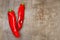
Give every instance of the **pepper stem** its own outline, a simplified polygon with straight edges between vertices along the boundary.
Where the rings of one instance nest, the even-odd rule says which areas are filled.
[[[24,2],[20,3],[23,5],[24,5]]]
[[[24,5],[24,0],[22,0],[21,4]]]
[[[12,10],[12,8],[9,8],[8,11],[11,12]]]

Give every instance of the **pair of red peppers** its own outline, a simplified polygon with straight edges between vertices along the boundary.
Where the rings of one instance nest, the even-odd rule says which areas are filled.
[[[9,24],[13,34],[16,36],[14,37],[20,37],[19,30],[21,30],[23,24],[24,18],[25,6],[22,2],[22,5],[21,3],[18,9],[18,21],[16,21],[16,16],[14,10],[10,9],[8,11],[8,16]]]

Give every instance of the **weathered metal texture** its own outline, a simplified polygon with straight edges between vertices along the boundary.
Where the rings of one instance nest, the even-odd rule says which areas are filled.
[[[9,24],[8,24],[7,11],[8,11],[8,8],[11,8],[14,9],[15,12],[16,12],[16,17],[17,17],[17,11],[18,11],[19,4],[22,3],[22,0],[3,0],[2,2],[0,1],[3,5],[2,5],[3,7],[0,7],[0,8],[4,8],[2,9],[3,10],[3,14],[1,13],[0,14],[2,14],[2,18],[0,17],[1,19],[3,18],[3,36],[2,36],[2,40],[60,40],[60,0],[24,0],[25,3],[26,10],[25,10],[25,19],[24,19],[24,24],[23,24],[23,27],[22,30],[20,32],[21,32],[21,38],[15,38],[13,35],[9,27]],[[0,10],[1,10],[1,9]],[[1,16],[1,15],[0,16]],[[1,27],[2,27],[2,26]]]

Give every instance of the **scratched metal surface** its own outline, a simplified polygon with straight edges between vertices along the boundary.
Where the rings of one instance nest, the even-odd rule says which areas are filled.
[[[8,8],[10,8],[14,9],[15,13],[16,11],[16,16],[17,18],[17,13],[19,5],[22,1],[23,0],[0,0],[0,10],[2,10],[2,12],[0,12],[0,20],[1,18],[0,25],[1,28],[0,31],[1,29],[0,33],[4,35],[0,36],[2,37],[1,40],[60,40],[60,0],[24,0],[26,9],[25,10],[25,17],[23,27],[21,31],[20,30],[21,36],[20,38],[15,38],[12,33],[9,27],[7,15]],[[2,27],[1,25],[3,25],[3,28]],[[3,31],[1,30],[3,29]],[[2,15],[2,16],[1,17],[1,15]],[[2,22],[3,22],[3,23],[2,24]]]

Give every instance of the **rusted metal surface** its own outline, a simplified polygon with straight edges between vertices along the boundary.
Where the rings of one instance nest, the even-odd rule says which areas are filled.
[[[60,40],[60,35],[59,34],[60,34],[60,0],[24,0],[25,3],[26,10],[25,10],[25,19],[24,19],[24,24],[23,24],[23,27],[22,30],[20,32],[21,32],[21,35],[22,35],[21,38],[16,38],[13,35],[9,27],[9,24],[8,24],[7,11],[8,11],[8,8],[11,8],[14,9],[15,12],[16,12],[16,17],[17,17],[17,10],[18,10],[19,5],[22,2],[22,0],[13,0],[11,1],[11,0],[4,0],[2,2],[0,1],[1,3],[0,4],[2,7],[0,7],[0,10],[1,10],[1,8],[2,8],[2,12],[3,14],[0,13],[0,14],[2,14],[0,15],[0,19],[3,19],[3,23],[2,24],[0,24],[1,28],[2,26],[1,25],[3,25],[3,32],[0,32],[3,33],[2,40]],[[1,15],[3,15],[1,16]],[[1,22],[2,22],[2,21]]]

